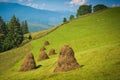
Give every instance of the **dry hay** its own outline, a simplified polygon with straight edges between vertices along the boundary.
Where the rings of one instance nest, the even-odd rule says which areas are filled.
[[[43,46],[43,47],[40,48],[40,51],[43,51],[47,49]]]
[[[41,51],[39,57],[38,56],[38,61],[43,61],[41,60],[49,59],[49,58],[46,52],[45,51]]]
[[[22,64],[21,67],[19,71],[22,71],[20,72],[24,71],[28,71],[36,68],[36,65],[33,54],[32,53],[28,53],[26,56],[26,58]]]
[[[58,60],[57,65],[57,66],[54,71],[55,72],[63,71],[67,71],[75,69],[80,67],[80,66],[77,62],[74,56],[74,52],[72,48],[67,45],[66,45],[62,47],[60,51]]]
[[[49,52],[49,55],[53,55],[56,54],[55,51],[55,49],[51,49]]]
[[[45,41],[44,44],[44,46],[46,46],[50,44],[49,41]]]

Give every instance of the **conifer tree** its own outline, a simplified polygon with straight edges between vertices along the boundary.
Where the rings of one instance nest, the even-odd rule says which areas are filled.
[[[22,32],[19,21],[15,16],[13,16],[10,21],[9,26],[9,32],[8,37],[11,37],[9,38],[13,40],[13,47],[16,46],[17,46],[22,43],[23,39],[23,35]]]
[[[23,40],[23,36],[22,29],[20,26],[20,24],[19,19],[18,19],[14,16],[13,15],[9,23],[6,24],[0,16],[0,52],[8,50],[12,48],[17,47],[21,44]],[[25,22],[26,27],[27,26],[27,22]]]
[[[0,18],[0,52],[3,51],[4,51],[4,41],[7,34],[7,28],[5,23],[2,18],[1,16]]]
[[[29,33],[27,21],[26,20],[22,22],[21,27],[23,34]]]
[[[0,17],[0,33],[3,34],[7,34],[7,29],[6,25],[1,16]]]

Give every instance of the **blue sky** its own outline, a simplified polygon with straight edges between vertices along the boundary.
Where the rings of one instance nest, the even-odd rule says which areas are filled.
[[[80,5],[86,4],[90,4],[94,5],[99,4],[104,4],[110,7],[115,6],[120,6],[120,0],[0,0],[0,2],[6,2],[17,3],[33,7],[38,9],[42,9],[56,11],[71,11],[75,12],[78,8]]]

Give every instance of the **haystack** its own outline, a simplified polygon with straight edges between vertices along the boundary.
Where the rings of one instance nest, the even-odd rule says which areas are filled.
[[[38,61],[43,61],[41,60],[49,59],[49,58],[46,52],[45,51],[41,51],[39,57],[38,56]]]
[[[40,51],[43,51],[47,49],[43,46],[43,47],[40,48]]]
[[[46,46],[50,44],[49,41],[45,41],[44,44],[44,46]]]
[[[55,51],[55,49],[51,49],[49,52],[49,55],[53,55],[56,54]]]
[[[28,71],[36,68],[36,65],[33,54],[32,53],[28,53],[26,56],[26,58],[22,64],[21,67],[19,71],[22,71],[20,72],[24,71]]]
[[[57,65],[57,66],[54,71],[55,72],[63,71],[67,71],[75,69],[80,67],[80,66],[77,62],[74,56],[74,52],[72,48],[67,45],[66,45],[62,47],[60,51],[58,60]]]

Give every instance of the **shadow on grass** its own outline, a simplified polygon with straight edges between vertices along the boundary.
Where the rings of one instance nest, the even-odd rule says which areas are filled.
[[[35,68],[37,69],[41,67],[43,65],[39,65]]]
[[[80,68],[84,67],[86,65],[80,65]]]

